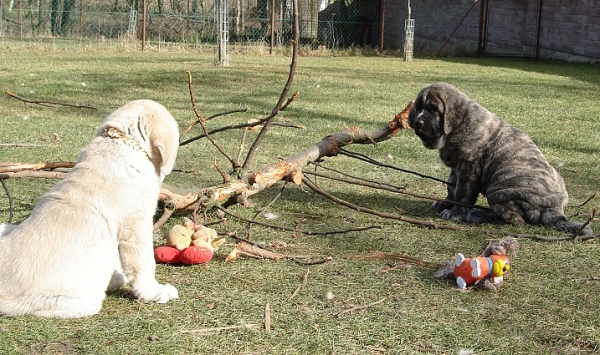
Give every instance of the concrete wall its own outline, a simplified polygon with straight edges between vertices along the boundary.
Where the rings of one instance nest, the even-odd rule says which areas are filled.
[[[538,42],[538,21],[539,23],[539,56],[543,58],[556,58],[587,61],[600,61],[600,0],[543,0],[540,17],[538,10],[538,1],[507,0],[499,1],[489,0],[489,9],[486,54],[491,55],[516,55],[533,56]],[[427,54],[476,55],[479,41],[480,23],[480,13],[484,0],[413,0],[411,4],[411,18],[415,18],[415,51]],[[401,49],[404,43],[404,21],[407,17],[407,0],[386,0],[385,32],[384,36],[385,48],[392,49]]]

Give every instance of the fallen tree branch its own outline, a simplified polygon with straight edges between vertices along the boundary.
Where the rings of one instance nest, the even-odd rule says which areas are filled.
[[[66,178],[68,174],[67,172],[47,171],[41,171],[23,170],[25,171],[14,172],[10,172],[0,173],[0,179],[19,178],[29,177],[40,178],[45,178],[62,179]]]
[[[28,170],[36,171],[43,170],[51,170],[59,168],[71,168],[75,166],[75,163],[71,162],[56,162],[52,163],[48,162],[33,164],[23,163],[0,163],[0,173],[17,172]]]
[[[299,184],[302,177],[301,168],[310,162],[314,162],[326,157],[336,156],[341,147],[351,144],[370,144],[384,141],[390,138],[399,130],[407,126],[408,112],[412,105],[412,101],[407,107],[383,128],[379,129],[366,131],[357,127],[351,127],[346,130],[324,138],[316,144],[285,160],[280,161],[262,170],[252,173],[245,173],[240,179],[218,186],[201,190],[197,197],[201,210],[208,210],[218,205],[239,203],[240,201],[260,192],[281,180],[287,180]],[[194,209],[189,204],[187,208]],[[185,194],[191,193],[188,189]],[[172,192],[171,197],[175,200]]]
[[[98,108],[92,106],[86,105],[82,105],[65,103],[59,102],[39,100],[33,100],[24,98],[13,93],[8,90],[4,92],[9,96],[17,99],[22,101],[27,104],[37,104],[43,106],[49,107],[64,106],[76,108],[86,108],[96,110],[98,110]]]

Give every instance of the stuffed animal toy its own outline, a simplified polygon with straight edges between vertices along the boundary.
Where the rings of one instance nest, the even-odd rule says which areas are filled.
[[[214,251],[225,242],[225,238],[218,238],[215,230],[201,225],[197,225],[188,218],[183,217],[182,224],[173,226],[171,230],[167,233],[167,245],[156,248],[154,252],[155,260],[160,263],[170,263],[175,264],[179,263],[189,265],[201,264],[208,262],[212,259]]]
[[[463,254],[459,253],[454,261],[447,262],[444,266],[433,275],[437,278],[452,278],[456,280],[457,285],[460,289],[464,289],[468,286],[477,285],[492,291],[498,291],[503,282],[503,278],[506,272],[510,271],[510,259],[515,257],[519,246],[516,238],[506,237],[502,239],[491,241],[480,256],[469,258],[465,258]]]
[[[467,285],[471,285],[474,284],[480,280],[488,278],[492,284],[497,285],[501,283],[504,275],[510,268],[510,263],[509,258],[505,255],[491,255],[487,257],[479,257],[465,258],[463,254],[458,253],[454,264],[453,273],[455,279],[458,287],[461,289],[465,289]]]
[[[182,220],[181,224],[173,226],[166,235],[167,245],[175,248],[179,250],[182,250],[190,246],[195,229],[194,226],[194,222],[190,219],[185,216]]]

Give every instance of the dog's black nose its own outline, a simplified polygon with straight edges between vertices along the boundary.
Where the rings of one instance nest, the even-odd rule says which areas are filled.
[[[419,119],[415,122],[415,126],[414,129],[416,130],[420,130],[422,129],[424,125],[424,121]]]

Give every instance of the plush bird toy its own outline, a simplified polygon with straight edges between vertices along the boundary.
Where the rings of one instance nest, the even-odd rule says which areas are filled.
[[[465,258],[463,254],[459,253],[453,262],[448,262],[439,270],[433,275],[437,278],[454,278],[459,288],[464,289],[468,286],[473,285],[477,285],[492,291],[497,291],[503,283],[503,277],[510,269],[510,259],[515,257],[519,246],[516,238],[508,237],[502,239],[491,241],[483,252],[481,256],[469,258]]]
[[[173,226],[166,236],[167,242],[166,246],[157,247],[154,252],[155,260],[160,263],[169,263],[176,264],[178,263],[188,265],[200,264],[208,262],[212,259],[214,251],[225,242],[225,238],[218,238],[217,233],[214,229],[208,228],[202,225],[196,224],[188,218],[183,217],[181,224]]]

